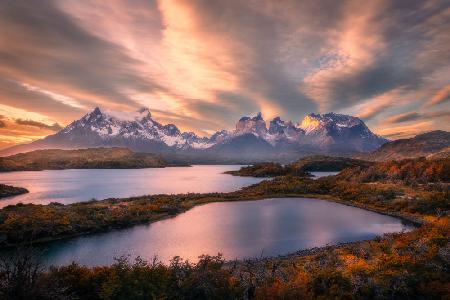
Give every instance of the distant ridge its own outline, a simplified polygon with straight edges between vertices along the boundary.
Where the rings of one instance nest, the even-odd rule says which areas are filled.
[[[0,172],[17,171],[32,171],[49,170],[72,169],[114,169],[155,168],[164,167],[168,165],[162,158],[157,155],[146,153],[135,153],[125,148],[119,148],[113,147],[111,148],[95,148],[71,150],[50,149],[44,150],[37,150],[25,153],[18,154],[7,157],[0,157]]]
[[[408,158],[422,157],[437,158],[443,158],[448,157],[450,149],[450,132],[440,130],[436,130],[418,135],[412,138],[392,141],[384,144],[377,150],[371,153],[356,156],[363,159],[375,161],[381,161],[396,160]]]
[[[337,154],[373,151],[386,142],[387,140],[371,132],[361,119],[355,117],[336,113],[318,114],[310,113],[297,125],[290,121],[284,121],[279,117],[274,118],[267,124],[260,112],[254,117],[245,116],[240,119],[232,131],[222,130],[217,132],[210,137],[200,137],[192,132],[181,132],[176,125],[172,124],[163,125],[152,118],[150,111],[145,107],[133,114],[117,113],[104,111],[97,107],[92,111],[55,134],[29,144],[17,146],[1,151],[0,155],[7,155],[41,149],[70,149],[104,147],[126,147],[137,152],[147,152],[171,155],[186,155],[200,159],[207,158],[218,158],[222,160],[246,161],[274,159],[287,156],[297,159],[300,155],[313,154]]]

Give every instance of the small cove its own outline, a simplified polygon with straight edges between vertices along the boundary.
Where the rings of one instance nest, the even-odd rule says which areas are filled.
[[[111,264],[114,257],[126,255],[132,258],[139,256],[149,260],[155,256],[167,264],[175,255],[194,262],[202,254],[215,255],[220,252],[227,259],[236,259],[282,255],[309,248],[369,239],[388,233],[410,230],[411,226],[396,218],[358,208],[323,200],[304,198],[277,198],[265,200],[211,203],[196,207],[173,218],[163,220],[147,225],[141,225],[130,228],[54,242],[40,247],[45,264],[65,265],[73,261],[90,266]]]

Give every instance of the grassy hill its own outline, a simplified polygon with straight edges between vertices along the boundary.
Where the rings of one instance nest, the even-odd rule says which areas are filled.
[[[402,139],[389,142],[383,145],[377,150],[371,153],[359,155],[356,157],[359,158],[374,161],[379,161],[398,160],[408,158],[424,157],[436,155],[440,157],[438,153],[442,152],[442,156],[448,155],[450,144],[450,132],[437,130],[434,131],[418,135],[412,138],[406,139]]]
[[[16,171],[74,169],[85,169],[89,168],[93,169],[138,168],[163,167],[168,165],[160,156],[146,153],[135,153],[126,148],[88,148],[90,149],[66,150],[59,150],[55,149],[41,150],[18,154],[6,157],[0,157],[0,171]]]

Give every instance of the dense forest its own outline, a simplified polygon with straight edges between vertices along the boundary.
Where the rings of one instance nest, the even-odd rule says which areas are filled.
[[[89,149],[67,150],[48,149],[50,150],[38,150],[26,153],[18,154],[6,157],[0,157],[0,172],[11,171],[28,171],[47,170],[70,169],[84,169],[88,168],[93,169],[133,168],[164,167],[168,165],[160,156],[154,154],[142,153],[135,153],[126,148],[91,148]]]
[[[276,177],[233,193],[224,193],[146,196],[126,199],[113,199],[66,205],[54,204],[46,205],[14,205],[0,210],[0,238],[3,246],[24,245],[31,241],[40,241],[124,227],[160,219],[165,216],[177,214],[199,204],[217,201],[255,200],[270,197],[300,196],[321,198],[401,217],[422,225],[410,232],[387,235],[376,240],[310,250],[283,257],[233,262],[225,262],[221,256],[203,256],[196,265],[175,257],[170,265],[139,259],[131,262],[122,257],[110,266],[90,268],[75,264],[42,270],[32,254],[19,250],[16,259],[0,262],[0,298],[9,299],[381,299],[448,299],[450,295],[450,184],[448,180],[448,159],[439,161],[416,159],[346,169],[338,175],[315,179],[290,175]],[[379,177],[381,170],[388,170],[387,175]],[[400,171],[389,171],[395,167]]]

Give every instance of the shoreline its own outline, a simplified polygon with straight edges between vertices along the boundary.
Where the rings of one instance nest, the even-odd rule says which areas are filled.
[[[108,228],[87,232],[83,232],[53,237],[48,237],[34,240],[30,243],[28,242],[5,245],[0,245],[0,250],[5,250],[27,245],[43,245],[64,240],[69,240],[74,238],[111,232],[117,230],[121,230],[130,228],[141,225],[149,225],[156,222],[168,219],[173,218],[195,207],[205,205],[212,203],[229,202],[262,201],[267,199],[290,198],[306,198],[323,201],[328,201],[377,213],[393,217],[411,224],[416,228],[428,223],[427,221],[422,218],[391,211],[385,211],[359,204],[351,203],[342,200],[330,195],[308,194],[269,194],[258,197],[249,197],[236,200],[224,199],[218,199],[211,201],[193,200],[187,201],[185,209],[179,211],[175,214],[170,214],[166,213],[155,216],[149,219],[123,226],[112,226]],[[140,197],[126,198],[112,198],[101,200],[95,202],[102,202],[111,201],[115,204],[125,203],[143,197],[152,197],[150,196],[138,196]],[[168,195],[164,194],[164,196],[178,196],[176,195]],[[230,192],[233,193],[239,193],[237,192]]]

